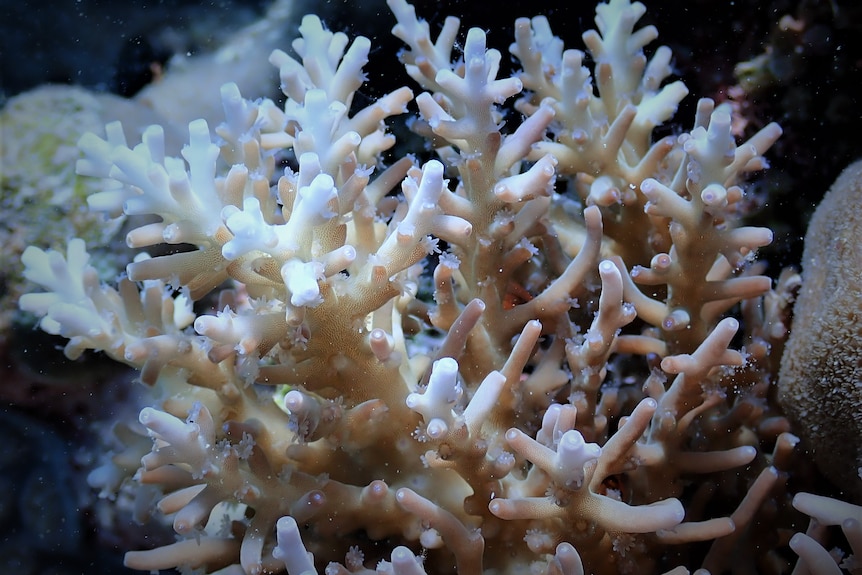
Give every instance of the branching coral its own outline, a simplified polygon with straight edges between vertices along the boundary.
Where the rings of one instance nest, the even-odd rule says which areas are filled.
[[[437,158],[382,160],[395,142],[384,122],[405,111],[414,94],[402,87],[360,110],[354,101],[371,42],[329,32],[315,16],[304,17],[293,57],[277,49],[269,60],[279,68],[285,104],[245,99],[234,84],[222,87],[225,121],[213,130],[203,120],[190,123],[182,158],[166,156],[161,128],[152,127],[130,148],[117,124],[82,138],[78,173],[115,181],[118,187],[89,197],[92,209],[161,218],[128,233],[130,246],[190,245],[192,249],[135,258],[116,289],[98,283],[81,239],[70,242],[67,254],[30,247],[23,255],[27,276],[47,291],[22,296],[20,306],[40,316],[42,329],[66,337],[69,358],[90,347],[139,369],[155,400],[138,418],[154,442],[133,481],[160,489],[159,512],[171,515],[179,542],[126,555],[127,565],[144,571],[176,567],[223,573],[392,573],[625,573],[710,566],[715,572],[758,512],[783,507],[784,462],[795,443],[782,418],[766,405],[769,345],[782,339],[787,280],[774,291],[751,263],[756,250],[772,241],[770,230],[738,226],[745,175],[766,166],[762,156],[781,133],[773,123],[739,146],[732,138],[728,110],[702,99],[691,131],[653,142],[652,129],[670,119],[687,90],[680,82],[664,83],[671,73],[669,50],[660,47],[649,61],[641,49],[657,36],[654,27],[634,28],[645,7],[622,0],[598,6],[595,30],[583,35],[596,69],[585,68],[586,54],[563,46],[543,17],[517,20],[512,53],[524,68],[517,76],[498,78],[501,57],[478,28],[467,31],[462,57],[454,54],[459,22],[449,18],[436,38],[405,0],[390,0],[407,72],[420,87],[414,131],[427,138]],[[110,491],[123,471],[114,459],[91,475],[93,485]],[[678,551],[683,543],[716,540],[707,556]],[[744,334],[728,312],[741,301],[749,321]],[[216,313],[198,311],[190,302],[217,298]],[[726,503],[719,512],[706,502],[715,495]],[[520,119],[504,106],[513,97]],[[735,336],[751,349],[733,350]]]

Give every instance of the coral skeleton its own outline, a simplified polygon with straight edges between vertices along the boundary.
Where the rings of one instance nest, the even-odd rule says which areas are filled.
[[[276,49],[269,60],[279,71],[285,104],[247,98],[234,83],[221,88],[224,122],[192,121],[181,157],[166,156],[163,128],[152,126],[130,144],[117,123],[81,137],[77,173],[113,182],[88,198],[92,211],[150,217],[126,236],[132,248],[172,247],[136,257],[114,287],[99,282],[82,239],[72,239],[64,253],[31,246],[22,255],[27,277],[45,290],[20,297],[20,308],[39,316],[42,330],[65,337],[68,358],[94,349],[137,369],[153,400],[136,421],[152,443],[142,454],[141,437],[126,429],[127,442],[89,476],[92,486],[111,497],[121,484],[161,494],[152,513],[171,517],[176,543],[127,553],[126,565],[135,569],[231,574],[534,574],[723,572],[732,551],[749,544],[775,566],[783,560],[776,542],[758,540],[749,527],[790,506],[786,469],[797,441],[779,413],[765,403],[772,369],[768,349],[784,340],[788,300],[798,278],[790,273],[774,287],[755,262],[756,250],[771,243],[771,230],[741,225],[747,176],[766,167],[764,155],[782,131],[771,123],[743,143],[733,139],[731,109],[704,98],[688,131],[656,139],[653,130],[671,119],[688,89],[672,76],[670,49],[642,50],[658,36],[654,26],[636,27],[646,8],[638,2],[613,0],[596,8],[596,29],[583,34],[588,53],[564,46],[545,17],[516,20],[511,51],[521,68],[513,77],[500,77],[501,52],[487,47],[484,31],[470,28],[459,48],[459,22],[450,17],[436,36],[405,0],[389,0],[406,73],[414,81],[361,108],[356,101],[372,42],[329,31],[315,15],[303,18],[293,56]],[[426,145],[404,155],[386,125],[415,105],[418,115],[411,128]],[[823,524],[841,526],[857,555],[861,552],[858,515],[848,508]],[[821,549],[817,533],[797,534],[789,545],[806,560]],[[819,522],[818,502],[800,494],[793,502]]]

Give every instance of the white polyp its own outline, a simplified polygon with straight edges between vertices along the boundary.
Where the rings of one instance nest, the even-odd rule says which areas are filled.
[[[439,215],[433,218],[433,233],[438,237],[448,242],[453,243],[467,239],[472,233],[472,224],[468,221],[458,216],[446,215]]]
[[[324,276],[328,277],[346,268],[355,261],[357,253],[355,247],[351,245],[344,245],[334,250],[326,255],[323,262],[324,268]]]
[[[392,551],[391,558],[392,568],[393,575],[427,575],[422,565],[422,560],[413,554],[407,547],[399,546]]]
[[[478,431],[479,428],[489,416],[499,399],[500,394],[506,382],[506,377],[498,371],[492,371],[484,378],[471,399],[464,412],[464,419],[466,424],[472,433]]]
[[[328,203],[338,195],[332,177],[324,173],[315,176],[310,185],[301,187],[298,194],[298,204],[291,218],[299,217],[301,225],[317,225],[326,221],[334,215],[328,207]]]
[[[152,161],[159,164],[163,163],[165,158],[164,135],[164,129],[159,125],[149,125],[144,131],[142,135],[142,141],[149,152]]]
[[[193,302],[186,294],[181,293],[174,298],[173,319],[174,325],[179,329],[183,329],[193,324],[197,316],[196,315],[193,308]]]
[[[675,309],[665,317],[662,322],[662,329],[669,331],[674,331],[684,329],[690,325],[691,319],[687,311],[682,309]]]
[[[285,407],[291,412],[295,412],[300,410],[304,401],[304,395],[297,390],[290,390],[284,397],[284,403]]]
[[[196,424],[188,424],[181,420],[167,413],[148,407],[141,410],[139,417],[140,423],[146,427],[151,432],[171,445],[180,447],[190,444],[198,434],[199,428]]]
[[[600,176],[590,185],[590,189],[587,201],[590,205],[609,206],[620,202],[620,190],[613,178],[609,176]]]
[[[304,548],[297,523],[292,517],[286,516],[279,519],[276,524],[277,544],[272,553],[274,558],[284,563],[289,575],[303,575],[317,572],[314,565],[313,556]]]
[[[410,244],[417,239],[419,234],[416,233],[416,227],[411,220],[411,222],[404,221],[398,224],[396,233],[399,243]]]
[[[428,386],[425,395],[428,398],[441,403],[453,403],[457,398],[457,381],[458,365],[457,361],[449,357],[444,357],[434,362]]]
[[[651,269],[656,272],[666,272],[672,263],[671,257],[666,253],[658,253],[651,259],[650,266]]]
[[[239,137],[246,128],[247,107],[239,89],[236,83],[230,82],[223,85],[220,90],[221,100],[225,115],[225,124],[233,137]]]
[[[191,165],[201,160],[206,160],[206,153],[212,144],[207,122],[202,119],[198,119],[189,123],[189,144],[183,151],[184,155],[189,163]]]
[[[559,442],[555,459],[555,466],[561,480],[568,485],[580,485],[584,477],[583,467],[588,461],[596,459],[601,455],[601,447],[594,443],[586,443],[581,433],[575,430],[569,430],[564,433]]]
[[[723,207],[727,205],[727,191],[725,187],[717,183],[713,183],[704,188],[701,193],[701,199],[707,206],[716,207]]]
[[[425,530],[421,533],[419,541],[421,546],[426,549],[433,549],[442,548],[444,544],[443,540],[438,531],[432,528],[430,528]]]
[[[391,355],[394,348],[392,337],[383,330],[384,329],[376,328],[369,333],[369,345],[376,358],[380,361],[384,361],[390,358]]]
[[[454,121],[454,118],[445,111],[433,98],[429,93],[425,92],[416,97],[415,101],[423,118],[428,122],[432,129],[438,127],[442,121]]]
[[[554,429],[559,418],[562,405],[557,403],[552,403],[548,408],[543,416],[541,426],[536,436],[537,442],[548,447],[552,447],[554,443]]]
[[[528,171],[502,179],[494,186],[494,194],[503,201],[513,203],[527,200],[539,196],[548,196],[555,172],[556,159],[548,153],[535,163]]]
[[[406,399],[406,405],[412,410],[422,415],[429,427],[429,436],[432,432],[432,425],[437,425],[434,429],[438,429],[440,425],[444,426],[440,433],[445,433],[446,421],[453,421],[452,408],[460,396],[462,391],[457,379],[458,365],[456,361],[448,356],[434,362],[428,385],[423,393],[412,392]],[[432,423],[435,418],[439,420],[439,424]]]
[[[599,271],[602,276],[607,276],[611,275],[618,276],[620,275],[619,270],[613,262],[609,260],[603,260],[599,265]]]
[[[442,439],[448,432],[448,426],[444,420],[439,418],[434,418],[428,423],[426,432],[430,439]]]
[[[275,247],[278,243],[278,235],[265,220],[258,199],[254,197],[247,197],[244,201],[242,210],[230,205],[222,209],[221,217],[234,237],[222,247],[222,255],[229,260],[234,260],[254,250],[266,251]]]
[[[307,306],[313,307],[321,302],[318,280],[323,279],[323,264],[316,262],[303,262],[297,259],[290,259],[282,266],[281,274],[290,295],[290,303],[296,307]]]
[[[309,186],[317,175],[321,175],[321,170],[320,159],[317,153],[309,152],[304,152],[299,158],[299,168],[298,177],[296,181],[296,185],[298,189]],[[297,201],[300,199],[297,196]]]

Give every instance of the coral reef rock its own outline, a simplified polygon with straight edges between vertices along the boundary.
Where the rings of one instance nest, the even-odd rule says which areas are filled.
[[[779,380],[779,402],[809,445],[815,462],[827,477],[857,501],[862,501],[862,442],[862,381],[859,374],[862,361],[862,325],[859,320],[862,309],[862,247],[858,239],[862,229],[862,213],[852,207],[862,201],[862,161],[856,161],[841,174],[816,210],[806,235],[803,259],[803,284],[794,311],[793,327],[783,356]]]

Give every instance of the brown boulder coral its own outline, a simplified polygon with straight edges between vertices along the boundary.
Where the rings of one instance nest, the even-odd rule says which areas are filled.
[[[803,283],[795,308],[793,326],[782,361],[779,382],[779,401],[808,443],[817,466],[833,482],[857,501],[862,501],[862,358],[862,245],[862,213],[857,209],[862,199],[862,161],[857,161],[843,171],[814,213],[805,239]]]

